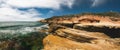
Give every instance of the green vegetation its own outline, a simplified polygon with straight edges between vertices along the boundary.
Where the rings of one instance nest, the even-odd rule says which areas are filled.
[[[47,35],[42,33],[36,32],[31,32],[33,33],[23,34],[18,34],[20,33],[12,35],[10,34],[4,34],[0,36],[0,50],[40,50],[44,47],[43,46],[42,42],[43,38]]]
[[[120,17],[120,13],[119,12],[115,12],[109,11],[111,12],[107,12],[95,13],[82,13],[82,15],[96,15],[103,16],[116,17]]]
[[[112,11],[108,12],[104,12],[94,13],[88,12],[77,14],[72,14],[60,16],[54,16],[50,18],[45,19],[47,20],[51,20],[61,18],[68,18],[80,16],[87,15],[96,15],[103,16],[116,17],[120,17],[120,12],[115,12]]]

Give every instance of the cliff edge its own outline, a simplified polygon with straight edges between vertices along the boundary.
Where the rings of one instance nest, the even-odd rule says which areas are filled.
[[[49,25],[49,27],[48,32],[49,32],[48,36],[44,38],[43,42],[44,46],[44,50],[120,50],[120,18],[115,18],[107,16],[103,16],[91,15],[84,15],[82,16],[77,16],[69,18],[68,17],[62,18],[54,18],[54,20],[41,20],[41,22],[48,23]]]

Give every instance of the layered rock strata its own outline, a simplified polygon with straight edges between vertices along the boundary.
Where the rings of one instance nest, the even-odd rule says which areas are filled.
[[[50,30],[47,32],[51,33],[45,38],[44,38],[43,42],[44,46],[44,50],[120,50],[120,22],[119,18],[115,18],[103,17],[88,15],[84,16],[75,18],[77,17],[70,18],[72,19],[61,20],[53,22],[55,20],[51,20],[51,22],[50,22],[46,20],[44,20],[44,22],[47,21],[46,23],[49,23],[49,27],[51,27],[47,30]]]

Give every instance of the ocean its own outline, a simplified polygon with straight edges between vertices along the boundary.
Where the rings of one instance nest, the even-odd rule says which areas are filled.
[[[17,43],[14,43],[16,44],[12,46],[15,46],[17,44],[19,44],[19,48],[16,49],[16,47],[11,47],[12,48],[8,47],[9,48],[0,47],[0,49],[1,50],[5,50],[9,49],[13,50],[11,49],[16,50],[14,49],[19,50],[27,50],[25,49],[30,50],[40,50],[43,46],[42,45],[42,41],[45,35],[45,33],[40,33],[39,31],[42,29],[47,29],[47,24],[42,23],[38,22],[0,22],[0,45],[1,47],[2,42],[5,41],[12,41]],[[36,44],[33,43],[34,41],[35,43]]]

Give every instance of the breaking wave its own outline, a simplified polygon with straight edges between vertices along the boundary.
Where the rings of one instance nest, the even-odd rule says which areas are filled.
[[[13,36],[18,36],[27,34],[35,32],[33,33],[38,32],[42,29],[47,28],[48,28],[47,24],[45,24],[38,22],[0,22],[0,38],[9,38]]]

